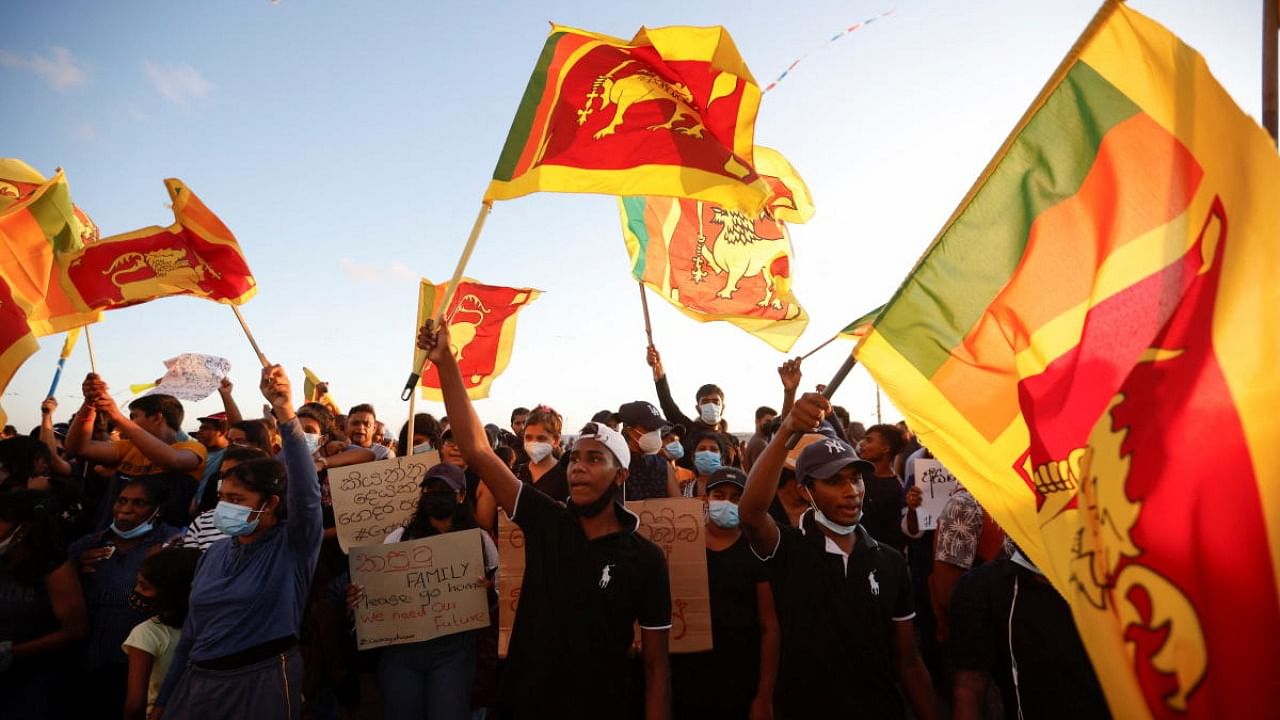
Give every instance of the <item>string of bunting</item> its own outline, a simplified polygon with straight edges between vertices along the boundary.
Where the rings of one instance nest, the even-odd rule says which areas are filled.
[[[832,37],[818,49],[824,48],[859,29],[895,13],[897,9],[892,9],[849,26]],[[771,91],[814,51],[812,51],[791,62],[787,67],[775,80],[771,82],[763,89],[762,93],[767,93]]]

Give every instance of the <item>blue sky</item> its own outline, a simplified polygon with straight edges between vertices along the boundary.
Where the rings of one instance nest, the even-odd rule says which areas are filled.
[[[266,354],[300,382],[304,363],[330,380],[339,403],[373,402],[383,418],[399,427],[408,408],[397,399],[410,364],[417,276],[445,281],[455,264],[550,20],[629,38],[640,25],[725,24],[762,87],[800,56],[807,58],[763,101],[755,139],[784,153],[809,184],[819,211],[811,223],[790,228],[796,252],[795,292],[812,317],[794,352],[806,352],[891,295],[1096,10],[1096,0],[877,0],[801,2],[340,2],[333,0],[6,3],[0,10],[0,105],[8,122],[0,155],[20,157],[48,174],[63,166],[75,199],[108,235],[171,222],[162,179],[180,177],[234,230],[258,278],[260,294],[242,309]],[[642,319],[612,197],[540,194],[496,205],[467,274],[488,283],[537,287],[546,293],[523,313],[511,366],[478,408],[484,418],[504,425],[510,407],[546,402],[560,409],[572,430],[597,410],[635,399],[655,400],[645,355]],[[100,371],[124,401],[128,385],[159,378],[163,360],[186,351],[229,357],[238,400],[248,414],[259,407],[257,362],[228,307],[175,297],[108,314],[92,331]],[[730,428],[747,432],[755,406],[781,402],[776,368],[786,357],[727,324],[699,325],[652,297],[654,332],[679,402],[690,407],[696,386],[712,380],[726,389]],[[1245,112],[1259,116],[1261,0],[1136,0],[1130,3],[1196,46]],[[35,423],[62,343],[55,335],[23,367],[3,395],[3,407],[21,431]],[[875,420],[875,386],[859,368],[836,397],[858,420]],[[61,419],[74,410],[88,358],[81,341],[58,393]],[[827,380],[850,347],[841,341],[805,362],[805,386]],[[896,14],[829,44],[826,40],[853,23],[892,9]],[[188,407],[188,418],[219,409],[216,397]],[[900,417],[885,399],[885,420]]]

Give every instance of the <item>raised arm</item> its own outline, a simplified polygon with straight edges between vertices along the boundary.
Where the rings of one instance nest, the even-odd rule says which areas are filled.
[[[51,396],[41,402],[41,422],[39,430],[39,439],[50,452],[50,465],[52,474],[65,477],[71,475],[71,466],[60,454],[53,428],[53,415],[57,407],[57,400]]]
[[[260,388],[263,395],[270,404],[282,438],[282,451],[287,471],[287,490],[285,494],[288,507],[287,531],[291,545],[300,553],[318,552],[323,529],[323,519],[319,478],[292,403],[290,380],[278,364],[262,369]]]
[[[100,463],[113,465],[120,462],[114,443],[92,440],[93,428],[97,413],[96,402],[99,395],[106,388],[97,374],[89,373],[82,384],[84,401],[71,423],[64,446],[67,453]]]
[[[105,412],[121,431],[145,457],[165,469],[175,471],[192,471],[201,465],[201,458],[190,450],[177,449],[143,429],[122,412],[104,385],[95,402],[98,412]]]
[[[784,393],[783,402],[780,413],[782,417],[786,416],[794,405],[796,393],[802,377],[801,367],[802,357],[785,361],[778,369],[780,378]]]
[[[739,506],[739,512],[741,524],[755,553],[761,557],[770,557],[776,549],[779,539],[779,530],[768,510],[777,491],[778,482],[788,451],[786,444],[793,432],[812,431],[831,410],[828,400],[818,393],[806,393],[795,405],[785,418],[780,428],[752,467]]]
[[[681,424],[690,429],[694,422],[683,413],[672,397],[669,385],[659,352],[654,345],[650,345],[647,349],[647,362],[651,368],[660,406],[665,417],[671,422]]]
[[[233,382],[228,378],[224,377],[221,381],[218,391],[223,404],[226,415],[226,420],[228,425],[240,422],[243,420],[242,414],[232,394],[233,388]]]
[[[419,331],[418,346],[427,351],[428,360],[436,365],[441,382],[442,393],[454,438],[470,469],[477,474],[501,507],[509,513],[514,512],[521,484],[505,463],[492,451],[482,425],[467,394],[461,374],[450,347],[448,327],[442,323],[437,329],[433,320],[429,320]]]

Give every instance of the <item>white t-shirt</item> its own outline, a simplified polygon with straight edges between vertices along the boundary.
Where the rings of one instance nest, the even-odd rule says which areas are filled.
[[[151,712],[172,661],[181,634],[180,630],[161,623],[157,618],[151,618],[134,627],[122,645],[122,651],[127,652],[127,647],[133,647],[154,656],[148,683],[147,712]]]

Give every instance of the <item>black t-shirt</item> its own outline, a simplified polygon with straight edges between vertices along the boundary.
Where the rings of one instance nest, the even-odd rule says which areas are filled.
[[[669,581],[664,554],[656,545],[635,533],[638,518],[618,504],[613,507],[625,530],[588,541],[577,518],[546,495],[521,487],[512,520],[524,531],[526,564],[522,589],[500,693],[501,703],[518,717],[543,718],[624,718],[632,707],[643,702],[639,688],[632,687],[626,658],[633,641],[635,623],[647,629],[664,629],[672,626]]]
[[[1070,606],[1054,588],[1034,573],[1005,558],[979,566],[962,577],[954,590],[949,613],[950,630],[948,656],[953,669],[987,672],[1001,690],[1006,719],[1017,719],[1019,694],[1024,718],[1110,718],[1105,699],[1070,612]],[[1014,692],[1011,653],[1018,670],[1018,689]]]
[[[665,459],[658,454],[649,455],[633,452],[629,468],[629,472],[625,485],[625,501],[664,498],[668,496],[667,482],[668,476],[668,465]]]
[[[857,541],[845,565],[844,556],[828,550],[827,539],[814,521],[812,511],[805,511],[798,528],[779,527],[779,544],[766,560],[781,628],[781,647],[775,702],[779,718],[820,717],[904,718],[904,708],[895,683],[896,623],[910,621],[914,616],[910,582],[906,561],[898,551],[876,541],[861,525],[856,529]]]
[[[566,502],[569,495],[567,476],[567,454],[535,482],[527,464],[518,466],[515,473],[518,479],[523,483],[533,487],[557,502]]]
[[[872,536],[881,543],[900,551],[905,548],[905,537],[901,530],[902,509],[905,505],[904,491],[896,476],[883,477],[871,475],[864,477],[865,493],[863,503],[863,516],[861,523]]]
[[[706,550],[712,626],[713,649],[708,652],[672,655],[671,660],[674,709],[677,717],[700,712],[702,717],[745,717],[758,686],[760,653],[760,631],[757,586],[768,581],[766,566],[752,552],[744,535],[733,545],[721,551]]]

